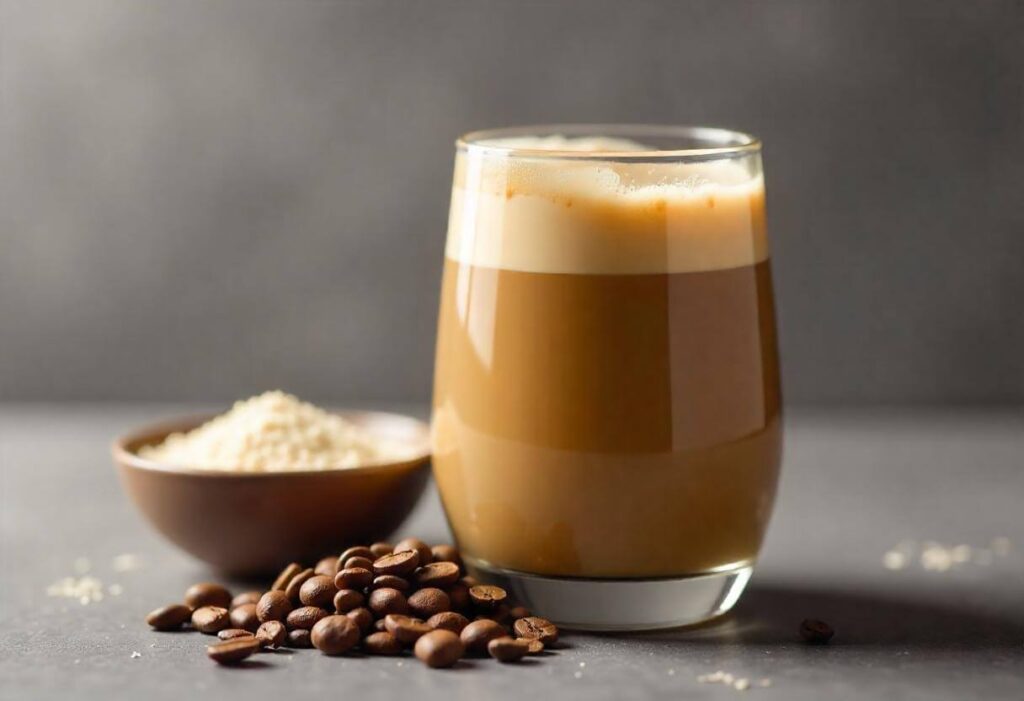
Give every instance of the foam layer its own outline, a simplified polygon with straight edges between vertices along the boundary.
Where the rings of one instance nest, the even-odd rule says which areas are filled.
[[[763,181],[757,169],[727,159],[700,163],[652,163],[513,157],[503,153],[470,149],[457,153],[446,253],[447,258],[472,265],[531,272],[591,274],[627,274],[710,271],[755,264],[767,258]],[[507,139],[497,144],[506,147],[589,152],[643,150],[643,145],[616,139],[569,140],[559,136],[542,139]]]

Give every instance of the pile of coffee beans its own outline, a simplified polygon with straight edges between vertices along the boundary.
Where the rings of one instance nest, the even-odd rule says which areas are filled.
[[[458,550],[448,544],[431,547],[419,539],[407,538],[393,546],[387,543],[351,547],[339,556],[324,557],[312,568],[294,562],[285,568],[266,592],[250,591],[233,596],[225,587],[212,583],[196,583],[185,592],[184,601],[151,611],[145,621],[157,631],[179,630],[186,627],[221,639],[207,648],[208,657],[221,664],[237,664],[257,651],[281,648],[315,648],[325,655],[341,655],[357,651],[371,655],[400,655],[410,650],[426,665],[437,668],[450,667],[464,656],[490,656],[503,663],[515,662],[527,655],[537,655],[558,641],[558,627],[511,602],[504,588],[480,583],[464,573]]]

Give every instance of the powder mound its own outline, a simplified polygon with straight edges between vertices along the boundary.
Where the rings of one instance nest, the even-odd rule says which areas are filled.
[[[235,403],[231,410],[188,432],[170,434],[161,445],[143,447],[138,453],[143,458],[179,467],[241,472],[271,472],[342,469],[414,457],[415,450],[406,445],[382,439],[334,414],[280,391],[272,391]]]

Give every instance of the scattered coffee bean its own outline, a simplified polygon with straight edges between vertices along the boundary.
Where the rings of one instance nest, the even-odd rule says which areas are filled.
[[[402,615],[389,614],[384,618],[386,631],[391,633],[398,641],[409,646],[413,643],[421,636],[433,630],[432,628],[420,619]]]
[[[347,549],[338,557],[338,571],[351,566],[345,563],[352,557],[359,557],[368,559],[372,562],[376,557],[370,548],[363,546],[355,546]]]
[[[285,625],[278,621],[269,621],[260,625],[256,633],[256,637],[264,648],[278,648],[283,646],[288,639],[288,632]]]
[[[254,635],[254,633],[250,631],[238,628],[228,628],[222,630],[217,633],[217,637],[221,640],[228,640],[240,637],[250,637]]]
[[[259,621],[256,612],[256,604],[249,603],[237,607],[230,610],[229,614],[230,622],[233,627],[246,630],[251,632],[255,632],[259,626]]]
[[[464,645],[457,634],[446,630],[434,630],[419,637],[415,644],[414,651],[416,657],[432,668],[444,668],[453,666],[465,653]]]
[[[472,601],[478,608],[485,609],[492,609],[505,600],[507,596],[506,591],[500,587],[492,585],[477,585],[470,588],[469,595]]]
[[[291,579],[297,574],[305,569],[298,563],[293,562],[285,567],[277,577],[271,586],[271,590],[277,590],[284,591]]]
[[[305,606],[315,606],[326,609],[332,607],[334,597],[337,591],[332,577],[324,575],[313,575],[300,586],[299,599]]]
[[[460,582],[447,588],[452,610],[457,611],[469,611],[472,607],[472,601],[469,594],[469,588]]]
[[[380,575],[393,575],[403,577],[410,575],[414,572],[419,563],[419,556],[415,550],[407,550],[393,553],[382,557],[376,560],[372,564],[372,569],[375,574]]]
[[[187,589],[184,599],[185,604],[194,610],[206,606],[212,606],[222,608],[230,608],[233,597],[225,587],[214,583],[204,582],[195,584]]]
[[[431,548],[432,557],[434,562],[448,562],[456,564],[456,566],[461,567],[462,563],[461,557],[458,550],[454,546],[448,545],[436,545]]]
[[[389,614],[408,614],[409,610],[406,598],[402,593],[395,589],[389,588],[383,588],[372,591],[369,597],[368,606],[374,614],[382,618]]]
[[[262,595],[262,592],[258,591],[248,591],[236,595],[231,601],[230,608],[233,609],[246,604],[256,604]]]
[[[450,598],[445,592],[437,588],[423,588],[410,595],[407,600],[410,611],[417,616],[424,619],[428,618],[438,613],[451,610]]]
[[[500,662],[507,663],[518,661],[529,652],[530,642],[524,639],[516,639],[506,635],[505,637],[495,638],[490,641],[487,646],[488,653],[492,657]]]
[[[508,632],[503,626],[489,619],[472,621],[464,627],[459,636],[468,654],[482,655],[486,654],[488,642],[495,638],[507,636]]]
[[[377,542],[369,546],[369,548],[373,556],[371,559],[376,559],[385,555],[391,554],[394,550],[394,548],[390,543],[384,542]]]
[[[221,664],[235,664],[250,656],[261,648],[261,644],[253,635],[246,637],[241,637],[221,642],[207,647],[207,655],[213,660]]]
[[[335,587],[340,590],[347,589],[361,590],[370,586],[374,579],[373,574],[370,570],[363,568],[346,568],[339,571],[334,578]]]
[[[215,634],[224,629],[230,627],[230,621],[228,609],[221,607],[205,606],[198,608],[192,612],[191,620],[193,627],[201,633],[210,634]]]
[[[432,562],[433,557],[431,547],[424,542],[416,538],[406,538],[395,544],[393,552],[414,551],[418,554],[418,565],[423,566]]]
[[[362,649],[369,654],[376,655],[396,655],[401,653],[403,649],[403,645],[390,633],[386,631],[378,631],[367,636],[362,642]]]
[[[834,630],[826,623],[822,621],[814,619],[804,619],[800,625],[799,632],[804,641],[811,644],[827,644],[834,634]]]
[[[327,556],[318,561],[314,569],[314,574],[323,575],[334,577],[339,570],[338,563],[339,556]]]
[[[371,611],[365,607],[359,607],[348,611],[345,615],[354,622],[364,635],[373,629],[374,617]]]
[[[350,619],[343,615],[329,615],[317,622],[311,632],[312,645],[326,655],[340,655],[350,650],[359,642],[360,634],[358,627]]]
[[[333,605],[336,613],[344,614],[354,609],[364,606],[365,602],[365,596],[360,592],[353,589],[342,589],[337,591],[333,599]]]
[[[294,576],[287,585],[284,591],[293,606],[297,606],[301,604],[300,594],[302,585],[311,578],[316,575],[313,569],[307,568]]]
[[[449,630],[456,633],[460,633],[469,623],[468,619],[460,613],[449,611],[436,614],[430,617],[426,622],[431,628]]]
[[[554,624],[547,620],[542,618],[533,616],[516,620],[513,627],[516,634],[519,638],[532,639],[537,639],[546,645],[550,645],[557,642],[559,633],[558,629]]]
[[[192,613],[191,609],[187,606],[179,604],[173,604],[156,609],[149,613],[146,618],[146,623],[158,631],[167,631],[179,629],[187,622],[191,619]]]
[[[305,629],[296,629],[288,632],[287,637],[287,646],[292,648],[303,649],[312,647],[311,636],[310,631]]]
[[[452,562],[443,561],[441,562],[435,562],[419,568],[415,571],[413,578],[417,585],[421,587],[447,587],[453,585],[458,581],[460,574],[459,566]]]
[[[392,575],[382,575],[374,578],[371,584],[371,589],[390,588],[395,589],[403,593],[408,591],[412,587],[406,579]]]
[[[288,613],[292,610],[292,606],[288,598],[283,590],[275,589],[264,594],[256,606],[256,611],[258,619],[261,623],[271,620],[284,621]]]
[[[293,610],[287,614],[286,621],[286,625],[289,630],[298,629],[311,629],[320,620],[329,614],[328,612],[318,607],[312,606],[304,606]]]

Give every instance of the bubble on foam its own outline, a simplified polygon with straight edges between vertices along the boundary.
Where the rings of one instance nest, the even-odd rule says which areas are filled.
[[[514,149],[552,151],[594,152],[627,152],[652,150],[650,148],[634,140],[602,136],[586,137],[568,137],[558,134],[543,137],[533,136],[509,137],[479,141],[482,145]]]

